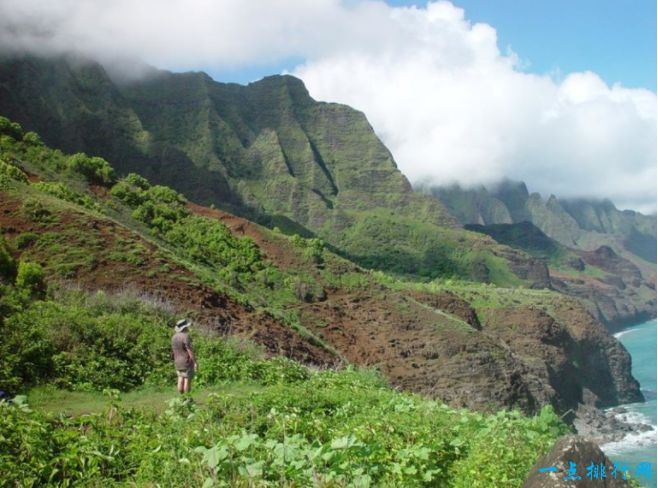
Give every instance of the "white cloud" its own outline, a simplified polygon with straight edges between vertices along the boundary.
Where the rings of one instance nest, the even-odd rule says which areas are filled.
[[[348,56],[330,53],[318,59],[311,59],[293,72],[305,81],[312,95],[319,99],[343,102],[364,111],[379,134],[392,151],[402,171],[414,182],[427,181],[439,184],[458,183],[469,185],[494,183],[505,177],[525,181],[532,191],[566,197],[610,198],[622,207],[656,211],[656,94],[647,90],[609,86],[594,73],[571,73],[561,81],[519,71],[515,54],[502,55],[497,48],[495,30],[489,26],[468,23],[461,10],[443,2],[428,5],[426,9],[391,9],[390,16],[408,32],[404,47]],[[395,50],[406,52],[403,58],[395,54]]]
[[[233,0],[55,0],[0,0],[0,47],[50,54],[75,50],[97,58],[136,57],[165,69],[194,69],[200,66],[229,67],[271,62],[293,55],[315,55],[327,49],[349,48],[350,39],[357,37],[361,20],[370,17],[385,18],[388,9],[379,2],[357,2],[352,6],[343,6],[339,0],[269,0],[255,1]],[[360,35],[366,38],[369,29],[363,28]]]
[[[270,63],[295,56],[307,61],[293,71],[304,80],[315,99],[346,103],[365,112],[373,126],[394,155],[401,170],[413,181],[466,184],[493,183],[505,177],[525,181],[531,190],[563,197],[609,197],[621,207],[655,211],[656,193],[656,95],[652,91],[607,85],[593,72],[567,74],[563,80],[522,72],[514,52],[500,53],[494,27],[468,22],[462,10],[445,1],[429,3],[425,8],[393,8],[380,1],[336,0],[265,0],[250,2],[238,0],[94,0],[20,1],[0,0],[0,46],[52,54],[73,49],[104,60],[130,55],[167,69],[222,68]]]

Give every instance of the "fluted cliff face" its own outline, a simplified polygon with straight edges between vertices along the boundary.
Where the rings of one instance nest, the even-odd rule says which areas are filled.
[[[82,151],[106,157],[120,173],[137,172],[157,183],[172,186],[197,203],[217,206],[287,232],[321,237],[343,255],[368,267],[424,277],[456,276],[506,285],[543,285],[527,256],[463,229],[437,199],[415,192],[397,167],[390,153],[377,137],[363,113],[342,105],[313,101],[301,81],[290,76],[272,76],[246,86],[216,82],[203,73],[175,74],[154,70],[143,79],[127,84],[115,84],[99,64],[64,58],[53,60],[22,58],[0,62],[0,112],[42,135],[46,143],[69,152]]]
[[[551,194],[546,201],[537,193],[530,193],[525,183],[506,181],[492,188],[464,189],[457,186],[449,187],[438,187],[426,189],[446,206],[452,215],[463,224],[486,225],[532,223],[549,237],[568,247],[585,251],[593,251],[602,245],[607,245],[628,259],[639,258],[646,263],[656,263],[656,217],[629,210],[619,210],[608,200],[562,199]]]

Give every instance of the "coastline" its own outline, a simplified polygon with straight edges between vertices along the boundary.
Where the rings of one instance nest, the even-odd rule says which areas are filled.
[[[631,355],[634,366],[633,370],[634,376],[640,383],[640,388],[645,398],[644,402],[621,404],[605,408],[600,408],[581,404],[574,414],[574,426],[578,433],[600,444],[606,444],[620,441],[626,436],[646,433],[656,424],[634,410],[639,406],[643,406],[656,399],[655,373],[651,378],[636,378],[637,362],[644,362],[647,358],[637,358],[638,351],[628,348],[620,338],[626,337],[630,334],[639,332],[646,323],[653,332],[655,339],[655,327],[656,317],[638,322],[634,321],[619,331],[611,334],[623,344]],[[652,359],[655,365],[656,351],[654,347]],[[645,384],[648,379],[650,384]],[[655,340],[649,342],[655,344]]]
[[[632,474],[639,463],[652,463],[653,472],[656,473],[656,442],[657,434],[656,406],[656,318],[629,326],[613,334],[631,354],[633,376],[639,381],[641,390],[645,398],[644,402],[624,404],[602,409],[581,404],[575,414],[573,425],[579,435],[597,444],[613,463],[627,466]],[[656,475],[649,479],[641,479],[643,486],[656,487]]]
[[[603,443],[599,443],[600,447],[614,462],[625,463],[631,466],[641,462],[649,462],[653,464],[653,471],[656,472],[656,440],[657,436],[656,401],[656,319],[654,318],[642,323],[627,327],[613,334],[627,349],[632,357],[633,363],[632,367],[633,375],[640,383],[642,392],[645,397],[645,402],[622,405],[604,410],[604,414],[611,417],[613,421],[623,424],[642,427],[623,432],[621,436],[617,435]],[[656,487],[656,475],[650,479],[643,482],[645,486]]]
[[[650,312],[646,311],[638,311],[625,317],[621,316],[615,319],[606,321],[602,320],[604,325],[611,335],[618,339],[626,333],[631,331],[636,327],[648,322],[657,320],[658,316],[658,313],[655,307]]]

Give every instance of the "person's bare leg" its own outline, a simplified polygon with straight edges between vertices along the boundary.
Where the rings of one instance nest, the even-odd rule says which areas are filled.
[[[180,377],[178,377],[177,386],[178,392],[182,394],[183,393],[185,392],[185,380],[187,379]]]
[[[185,393],[189,393],[191,388],[191,378],[185,378],[184,385],[184,391]]]

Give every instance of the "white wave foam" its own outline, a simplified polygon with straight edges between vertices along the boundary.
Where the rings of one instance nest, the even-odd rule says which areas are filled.
[[[644,447],[648,448],[656,446],[657,432],[655,426],[652,429],[644,432],[631,433],[627,435],[619,441],[611,442],[601,445],[601,449],[608,455],[618,455],[630,451],[636,450]]]
[[[621,413],[614,415],[618,420],[633,424],[643,424],[650,425],[652,429],[642,432],[631,432],[618,441],[606,443],[600,446],[603,451],[608,455],[614,454],[618,454],[644,447],[656,447],[657,441],[657,427],[652,422],[651,418],[641,412],[635,411],[629,409],[626,413]],[[627,405],[623,407],[628,409],[631,405]]]
[[[618,339],[624,335],[629,334],[627,333],[635,332],[640,329],[634,328],[630,329],[623,330],[613,334],[614,337]]]
[[[626,413],[620,413],[615,415],[616,419],[629,423],[641,423],[645,424],[652,425],[652,421],[650,417],[638,411],[632,410],[632,404],[622,407],[627,409]]]

